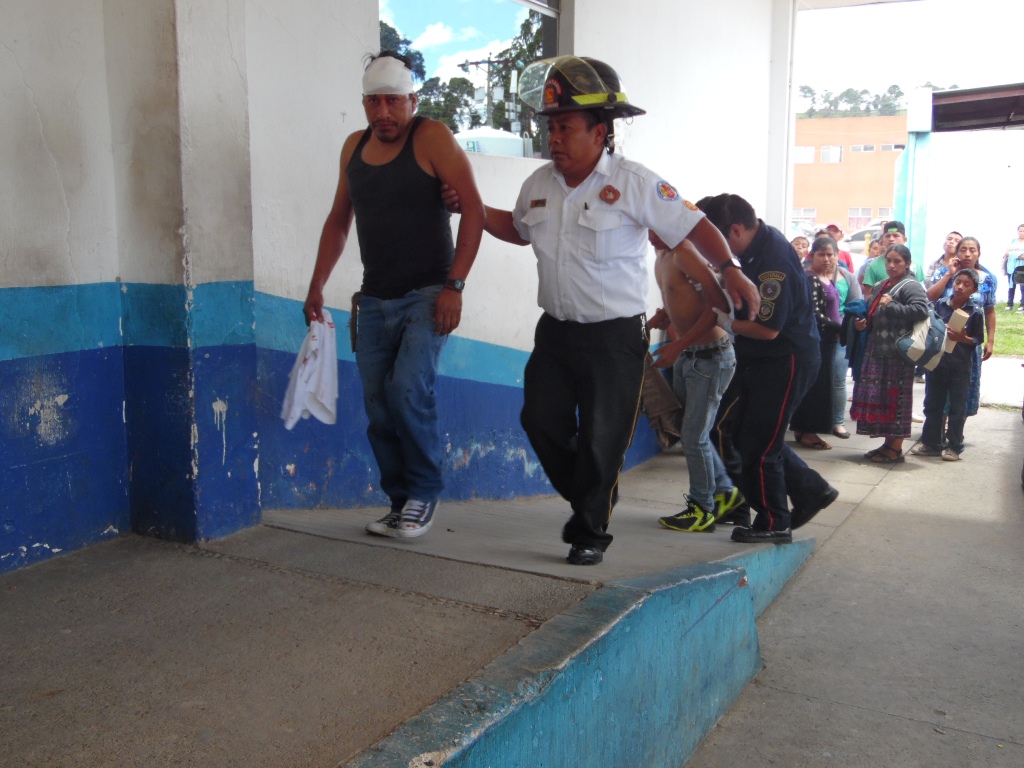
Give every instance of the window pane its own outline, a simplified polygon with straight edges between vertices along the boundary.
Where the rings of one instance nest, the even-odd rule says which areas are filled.
[[[794,164],[813,164],[814,160],[815,150],[815,146],[796,146],[794,149]]]
[[[838,163],[842,161],[842,146],[823,146],[821,149],[821,163]]]
[[[456,135],[456,141],[468,151],[517,156],[536,156],[544,146],[540,124],[532,110],[517,99],[518,76],[529,61],[556,55],[558,0],[507,0],[496,2],[451,2],[447,0],[381,0],[381,45],[409,56],[413,60],[419,98],[419,114],[444,122]]]

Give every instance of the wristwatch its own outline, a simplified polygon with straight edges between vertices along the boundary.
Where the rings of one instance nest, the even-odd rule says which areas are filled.
[[[739,268],[739,265],[731,259],[725,262],[718,265],[719,270],[722,274],[727,268]]]
[[[448,279],[444,282],[443,287],[457,292],[462,293],[465,287],[465,281],[460,279]]]

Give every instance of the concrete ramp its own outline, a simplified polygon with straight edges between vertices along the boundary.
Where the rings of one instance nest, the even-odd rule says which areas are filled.
[[[812,539],[786,546],[762,547],[716,563],[686,566],[666,573],[635,577],[608,584],[552,619],[485,668],[481,673],[399,727],[392,735],[346,764],[355,768],[398,768],[434,766],[509,768],[525,766],[680,766],[762,666],[755,620],[814,549]]]

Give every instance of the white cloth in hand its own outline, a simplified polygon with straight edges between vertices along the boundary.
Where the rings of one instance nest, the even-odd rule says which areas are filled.
[[[335,326],[328,309],[322,311],[324,322],[312,321],[290,375],[281,413],[286,429],[291,430],[300,419],[313,416],[325,424],[334,424],[336,420],[338,389],[338,374]]]

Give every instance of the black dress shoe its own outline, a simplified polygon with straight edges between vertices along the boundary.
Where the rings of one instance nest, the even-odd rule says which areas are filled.
[[[840,491],[830,486],[810,507],[803,509],[793,507],[791,518],[791,528],[795,530],[801,527],[807,523],[819,512],[827,507],[837,499]]]
[[[757,529],[750,527],[738,527],[733,529],[731,537],[732,541],[744,543],[764,543],[783,544],[792,542],[792,533],[790,528],[776,531]]]
[[[587,548],[572,546],[566,559],[569,564],[578,565],[596,565],[603,561],[603,553],[600,549]]]

